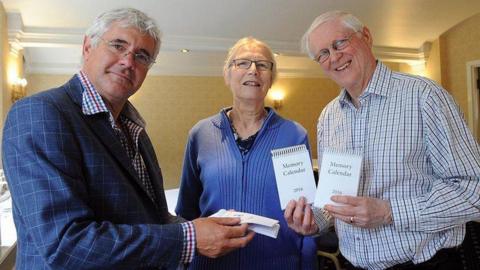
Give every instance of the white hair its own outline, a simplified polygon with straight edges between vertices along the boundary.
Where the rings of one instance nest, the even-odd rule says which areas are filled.
[[[105,12],[96,17],[96,18],[90,27],[86,31],[86,36],[90,38],[92,46],[96,47],[98,44],[102,35],[106,32],[112,24],[118,22],[121,27],[135,27],[141,32],[147,34],[154,39],[155,43],[154,53],[151,59],[156,59],[160,49],[161,41],[161,33],[154,20],[141,11],[131,8],[120,8]]]
[[[316,18],[308,29],[303,36],[301,41],[301,45],[302,51],[308,55],[311,59],[315,58],[314,52],[310,51],[309,42],[310,35],[316,28],[322,24],[333,20],[340,19],[343,24],[347,27],[355,31],[362,31],[365,25],[357,18],[353,14],[343,11],[335,11],[330,11],[322,14]]]
[[[244,37],[239,40],[229,49],[227,57],[225,61],[223,69],[224,75],[228,72],[228,70],[231,66],[234,59],[239,49],[246,46],[259,46],[265,48],[267,52],[267,58],[273,62],[272,75],[272,85],[275,80],[277,76],[277,65],[276,60],[272,51],[270,47],[265,43],[250,36],[248,37]]]

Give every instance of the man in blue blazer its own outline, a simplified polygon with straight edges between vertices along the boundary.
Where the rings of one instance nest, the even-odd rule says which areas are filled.
[[[247,244],[255,234],[247,231],[247,225],[237,226],[239,219],[203,218],[186,223],[182,218],[171,216],[168,212],[163,187],[161,172],[151,143],[145,131],[145,122],[128,100],[140,87],[160,48],[160,33],[154,22],[140,11],[126,8],[109,11],[97,17],[92,26],[87,30],[83,45],[83,68],[64,85],[21,100],[14,104],[6,120],[3,137],[3,162],[6,176],[12,194],[14,218],[18,236],[16,269],[150,269],[169,268],[190,262],[195,253],[216,257]]]

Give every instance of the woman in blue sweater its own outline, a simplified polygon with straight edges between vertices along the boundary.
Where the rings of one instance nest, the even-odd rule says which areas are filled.
[[[179,196],[176,211],[182,217],[191,220],[201,216],[209,216],[221,209],[233,209],[237,211],[251,213],[275,219],[280,221],[280,230],[276,239],[257,234],[245,248],[237,250],[217,259],[211,259],[198,255],[190,265],[190,269],[315,269],[316,247],[312,239],[304,238],[289,229],[284,219],[279,200],[270,150],[301,144],[309,145],[305,129],[298,123],[284,119],[272,109],[264,106],[264,100],[276,76],[276,62],[271,50],[265,43],[250,37],[239,40],[230,50],[224,66],[224,77],[226,85],[231,89],[233,96],[233,107],[222,109],[220,113],[197,123],[190,132],[187,144]]]

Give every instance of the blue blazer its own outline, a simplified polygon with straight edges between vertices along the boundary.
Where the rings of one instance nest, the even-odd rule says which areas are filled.
[[[139,147],[155,191],[158,204],[150,200],[125,151],[109,123],[107,113],[88,116],[82,113],[82,87],[79,79],[75,76],[64,85],[23,99],[15,103],[7,117],[3,135],[3,164],[13,201],[13,214],[18,236],[16,269],[155,269],[177,265],[180,260],[184,237],[179,218],[175,218],[168,213],[160,168],[150,140],[144,131],[140,136]]]

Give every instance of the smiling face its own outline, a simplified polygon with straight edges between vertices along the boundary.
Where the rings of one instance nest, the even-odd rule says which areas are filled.
[[[343,24],[338,18],[319,25],[309,36],[309,47],[316,57],[322,49],[330,49],[330,56],[326,61],[320,64],[324,73],[342,87],[347,89],[351,96],[357,97],[363,92],[371,78],[375,69],[376,61],[372,51],[372,38],[368,28],[364,27],[362,31],[356,32]],[[331,45],[334,41],[348,38],[352,34],[349,45],[341,50],[337,51],[331,48]]]
[[[133,53],[143,52],[152,55],[154,54],[155,40],[147,34],[141,33],[138,29],[131,27],[122,27],[117,23],[113,23],[105,33],[103,34],[96,47],[93,46],[89,37],[85,38],[83,46],[83,59],[84,61],[82,69],[101,96],[109,105],[115,108],[122,107],[130,96],[134,94],[141,86],[147,74],[148,67],[135,62]],[[127,51],[132,52],[120,55],[111,49],[107,43],[112,41],[119,42],[125,45]]]
[[[238,102],[253,102],[257,104],[263,104],[266,96],[272,84],[272,70],[259,70],[253,62],[248,69],[244,69],[237,67],[232,63],[229,68],[224,74],[224,79],[227,86],[229,86],[233,94],[234,104],[238,104]],[[245,59],[254,61],[265,60],[272,62],[274,62],[270,59],[268,50],[265,47],[254,44],[247,44],[247,45],[240,47],[233,58],[234,59]]]

